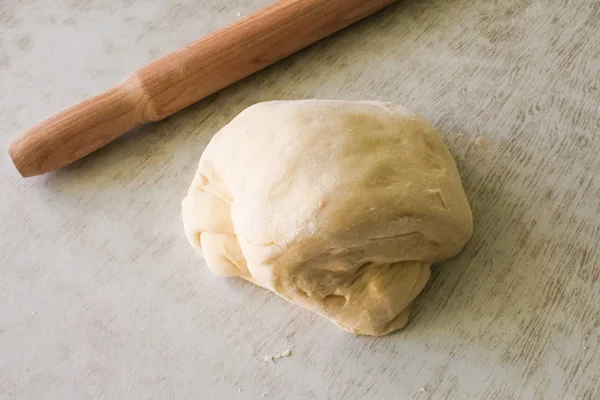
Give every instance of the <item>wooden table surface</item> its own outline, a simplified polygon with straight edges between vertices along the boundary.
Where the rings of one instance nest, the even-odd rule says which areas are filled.
[[[41,177],[21,180],[6,154],[0,158],[0,399],[430,399],[600,399],[600,2],[593,0],[401,0],[380,13],[160,123],[143,127],[70,167]],[[410,324],[402,331],[383,338],[356,337],[322,319],[252,285],[213,276],[184,239],[179,207],[204,147],[217,130],[248,105],[265,100],[306,98],[392,101],[407,105],[434,123],[457,160],[474,214],[474,237],[463,254],[435,269],[432,280],[418,299]],[[0,140],[3,148],[24,129],[67,106],[114,85],[135,68],[267,4],[271,0],[24,0],[0,2]],[[292,357],[265,364],[263,356],[284,351],[294,344]]]

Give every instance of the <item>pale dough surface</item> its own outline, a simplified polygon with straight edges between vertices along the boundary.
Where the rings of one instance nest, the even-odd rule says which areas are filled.
[[[205,150],[187,196],[183,201],[183,219],[186,233],[192,245],[203,254],[209,267],[218,275],[241,277],[273,291],[292,302],[327,317],[344,329],[358,334],[384,335],[406,325],[411,303],[428,281],[431,264],[443,261],[457,254],[471,237],[472,215],[453,158],[433,128],[423,119],[400,106],[389,103],[317,100],[261,102],[246,109],[215,135]]]

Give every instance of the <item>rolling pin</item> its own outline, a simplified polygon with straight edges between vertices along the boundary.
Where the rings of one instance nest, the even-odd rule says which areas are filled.
[[[9,147],[9,153],[16,167],[23,177],[39,175],[64,166],[93,152],[140,124],[161,120],[237,81],[254,73],[291,54],[391,4],[396,0],[281,0],[250,15],[191,44],[169,54],[136,71],[115,87],[71,107],[34,126],[12,142]]]

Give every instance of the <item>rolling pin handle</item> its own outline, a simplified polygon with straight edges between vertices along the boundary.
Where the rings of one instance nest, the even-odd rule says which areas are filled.
[[[11,143],[8,151],[17,169],[24,178],[42,174],[63,166],[76,160],[100,148],[144,121],[144,116],[147,106],[146,97],[134,74],[121,84],[101,94],[86,100],[63,111],[36,125]]]

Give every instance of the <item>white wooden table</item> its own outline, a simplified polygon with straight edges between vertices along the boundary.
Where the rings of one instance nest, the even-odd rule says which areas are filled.
[[[139,129],[73,166],[42,177],[21,180],[6,153],[0,159],[0,399],[263,399],[600,399],[600,1],[588,0],[403,0],[365,21],[227,89],[165,121]],[[214,133],[242,109],[258,101],[297,98],[378,99],[403,103],[433,122],[457,159],[474,213],[476,233],[464,253],[434,271],[433,279],[419,298],[411,322],[403,331],[383,338],[353,337],[330,323],[250,284],[214,277],[186,242],[180,220],[180,204],[204,147]],[[3,148],[24,129],[75,102],[108,88],[138,67],[269,3],[265,0],[8,0],[0,2],[0,141]],[[271,365],[262,356],[283,351],[293,345],[293,355]],[[474,144],[479,137],[487,139],[487,146]]]

